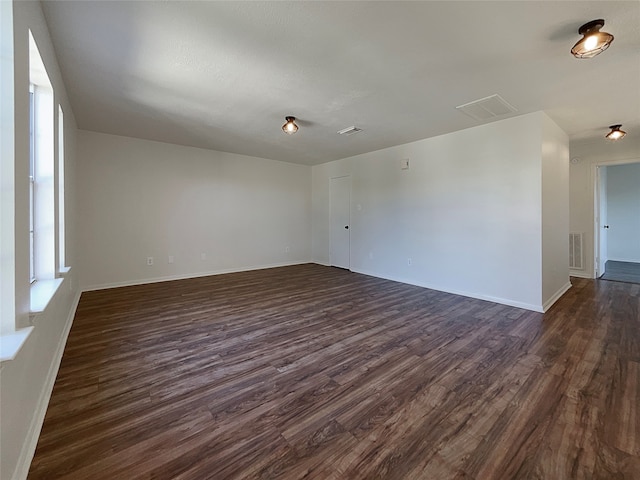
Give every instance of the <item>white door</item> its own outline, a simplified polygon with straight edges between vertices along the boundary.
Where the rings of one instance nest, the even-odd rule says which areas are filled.
[[[330,178],[330,265],[338,267],[348,269],[350,268],[350,186],[351,182],[349,176]]]
[[[598,243],[596,250],[596,278],[601,277],[605,272],[605,266],[607,259],[608,243],[608,239],[607,235],[608,231],[607,196],[607,167],[602,166],[598,166],[596,170],[597,174],[596,185],[597,196],[596,205],[596,228],[597,232],[596,239]]]

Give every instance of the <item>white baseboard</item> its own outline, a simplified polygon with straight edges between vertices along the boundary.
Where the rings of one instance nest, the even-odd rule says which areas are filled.
[[[53,358],[35,410],[31,420],[25,442],[22,448],[13,477],[14,480],[24,480],[27,478],[30,466],[33,459],[42,427],[55,382],[71,327],[75,316],[81,293],[79,290],[75,296],[65,324],[63,332]]]
[[[568,282],[562,287],[543,304],[543,308],[544,312],[548,311],[550,307],[566,293],[572,286],[570,282]]]
[[[608,258],[608,261],[612,261],[630,263],[640,263],[640,260],[636,259],[638,258]]]
[[[544,313],[543,306],[541,305],[530,304],[513,300],[481,294],[454,289],[444,288],[440,286],[421,282],[409,281],[409,280],[396,277],[386,276],[381,276],[380,274],[359,270],[351,270],[355,273],[358,273],[408,284],[443,292],[491,302],[542,313]]]
[[[571,270],[570,269],[569,275],[573,277],[584,278],[589,279],[593,279],[594,277],[591,273],[583,271]]]
[[[241,272],[288,266],[299,265],[313,262],[309,261],[302,261],[286,262],[237,268],[225,269],[203,272],[182,274],[160,277],[109,283],[81,287],[81,291],[84,292],[130,286],[140,285],[170,281],[187,279]]]

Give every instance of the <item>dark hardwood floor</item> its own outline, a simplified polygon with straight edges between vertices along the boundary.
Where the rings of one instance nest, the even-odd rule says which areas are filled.
[[[312,264],[83,293],[71,331],[29,476],[33,479],[403,479],[497,479],[640,479],[640,285],[581,279],[545,315]]]
[[[605,265],[605,273],[601,278],[605,280],[627,282],[640,284],[640,263],[613,261],[607,261]]]

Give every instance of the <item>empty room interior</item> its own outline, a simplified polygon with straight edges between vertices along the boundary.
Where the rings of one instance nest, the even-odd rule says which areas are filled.
[[[0,242],[0,479],[478,479],[640,479],[640,1],[219,1],[1,1],[2,92]]]

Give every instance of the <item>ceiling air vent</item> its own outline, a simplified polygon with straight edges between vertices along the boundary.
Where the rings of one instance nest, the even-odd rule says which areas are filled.
[[[496,94],[455,107],[456,109],[477,120],[482,121],[516,112],[517,109],[504,100],[500,95]]]
[[[359,128],[354,126],[350,126],[337,132],[338,134],[343,135],[352,135],[358,133],[362,131],[363,130]]]

